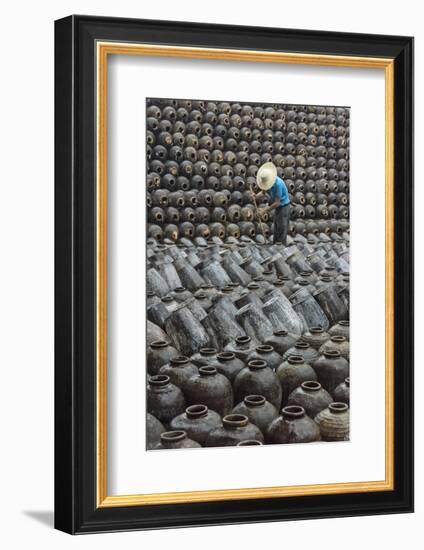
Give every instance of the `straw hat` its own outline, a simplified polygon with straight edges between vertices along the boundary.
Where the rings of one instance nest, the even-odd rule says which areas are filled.
[[[266,191],[270,189],[273,185],[277,176],[277,169],[275,165],[271,162],[267,162],[260,167],[257,173],[257,184],[261,190]]]

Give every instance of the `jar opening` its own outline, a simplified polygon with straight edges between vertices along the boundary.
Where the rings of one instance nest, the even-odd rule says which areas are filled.
[[[289,335],[288,334],[288,331],[283,329],[282,330],[274,331],[274,336],[280,337]]]
[[[282,410],[282,415],[287,418],[290,419],[299,418],[305,415],[305,410],[303,407],[295,405],[291,405],[284,407]]]
[[[329,405],[329,407],[330,411],[336,414],[342,413],[347,411],[349,407],[348,406],[346,403],[338,402],[334,402]]]
[[[186,436],[186,432],[182,430],[172,430],[174,431],[163,432],[160,436],[162,442],[169,442],[169,443],[183,440]]]
[[[216,355],[217,351],[215,348],[201,348],[199,352],[201,356],[202,355],[205,356],[209,356]]]
[[[154,375],[149,378],[149,385],[157,387],[165,386],[169,384],[170,380],[169,376],[160,374],[158,375]]]
[[[302,356],[298,355],[290,355],[288,358],[288,362],[291,364],[300,364],[304,362],[304,358]]]
[[[334,358],[332,359],[338,358],[341,356],[340,351],[336,350],[327,350],[324,352],[324,356],[328,358]]]
[[[222,421],[224,426],[231,429],[246,426],[248,423],[248,417],[244,415],[238,414],[230,414],[223,417]]]
[[[245,396],[244,401],[248,406],[253,407],[258,407],[264,405],[266,401],[265,397],[261,395],[247,395],[249,396]]]
[[[185,356],[179,356],[171,358],[170,363],[173,366],[178,366],[185,365],[189,363],[189,358]]]
[[[340,335],[336,335],[331,337],[331,341],[337,343],[341,343],[346,341],[346,339],[345,337]]]
[[[345,327],[349,327],[349,321],[347,320],[343,320],[339,321],[339,323],[340,325]]]
[[[308,392],[320,390],[322,386],[321,385],[319,382],[315,381],[304,381],[301,385],[302,389]]]
[[[315,326],[310,328],[310,333],[313,334],[322,334],[324,332],[323,328],[318,326]]]
[[[248,336],[240,336],[236,338],[236,343],[239,344],[243,344],[241,345],[248,344],[251,340],[252,339]]]
[[[272,353],[274,350],[273,346],[271,345],[264,344],[256,347],[256,351],[261,354],[264,353]]]
[[[248,362],[248,366],[251,370],[255,370],[265,368],[267,367],[267,365],[266,361],[261,360],[257,359],[259,360],[252,360]]]
[[[300,341],[295,344],[295,347],[298,349],[307,349],[309,346],[309,344],[305,342]]]
[[[151,343],[150,346],[153,349],[160,349],[165,348],[169,346],[169,344],[167,341],[163,340],[156,340]]]
[[[234,359],[235,359],[235,354],[232,352],[228,352],[228,351],[226,352],[222,352],[217,355],[218,360],[221,361],[230,361]]]
[[[348,377],[345,379],[345,383],[347,387],[350,387],[350,377]]]
[[[186,413],[187,417],[193,419],[203,417],[207,415],[208,413],[208,407],[205,405],[199,404],[197,405],[192,405],[186,408]]]
[[[203,366],[199,368],[199,374],[202,376],[212,376],[217,374],[217,371],[215,367],[209,366]]]
[[[238,447],[241,446],[260,446],[264,444],[258,440],[242,440],[244,441],[240,441],[237,445]]]

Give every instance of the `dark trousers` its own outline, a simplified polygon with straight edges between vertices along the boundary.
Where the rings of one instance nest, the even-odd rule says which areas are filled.
[[[290,215],[290,204],[285,205],[277,207],[275,211],[274,224],[274,228],[273,243],[281,242],[285,247],[287,244],[287,237]]]

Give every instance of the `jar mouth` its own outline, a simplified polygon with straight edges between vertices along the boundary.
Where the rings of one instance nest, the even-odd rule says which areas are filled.
[[[261,354],[264,353],[271,353],[275,350],[274,349],[272,345],[264,344],[256,347],[256,351]]]
[[[301,277],[307,277],[312,275],[312,271],[308,270],[304,270],[306,271],[301,271],[300,274]]]
[[[257,407],[262,406],[265,404],[266,400],[264,396],[255,394],[253,395],[248,395],[244,397],[244,403],[250,407]]]
[[[322,387],[320,383],[316,381],[304,381],[301,385],[301,387],[303,390],[308,392],[319,391]]]
[[[225,351],[227,352],[222,352],[217,355],[217,359],[220,361],[230,361],[234,359],[235,359],[235,355],[233,352]]]
[[[236,414],[230,414],[225,416],[224,416],[222,420],[224,426],[228,428],[237,428],[246,426],[248,423],[248,418],[246,415]]]
[[[276,286],[283,286],[285,285],[285,281],[281,280],[282,279],[278,279],[274,281],[273,280],[273,284]]]
[[[201,356],[202,355],[210,356],[218,354],[216,348],[212,348],[201,348],[199,352]]]
[[[259,289],[259,285],[257,283],[253,282],[254,283],[249,283],[247,288],[257,290],[255,289]]]
[[[322,334],[324,333],[324,329],[323,328],[318,326],[315,326],[310,328],[310,333],[313,334]]]
[[[203,417],[207,415],[208,413],[208,408],[206,405],[200,404],[195,404],[197,405],[192,405],[186,408],[185,412],[186,412],[187,417],[191,419],[195,419]]]
[[[347,411],[349,407],[348,406],[346,403],[338,402],[334,402],[330,404],[329,404],[328,408],[332,413],[339,414]]]
[[[283,416],[289,419],[301,418],[301,417],[305,415],[305,410],[303,407],[296,405],[290,405],[285,407],[281,410],[282,416]]]
[[[234,288],[228,285],[226,286],[221,289],[222,291],[223,292],[228,293],[233,292]]]
[[[163,432],[160,436],[162,442],[169,443],[175,442],[183,440],[186,436],[186,432],[182,430],[172,430],[174,431]]]
[[[345,383],[347,387],[350,387],[350,377],[348,377],[345,379]]]
[[[210,284],[202,284],[201,286],[200,284],[200,289],[205,290],[209,290],[214,288],[214,286]]]
[[[291,364],[300,364],[304,362],[304,358],[302,356],[293,354],[288,357],[288,362]]]
[[[249,361],[248,364],[249,369],[254,370],[262,369],[267,367],[267,365],[266,361],[257,359],[256,359]]]
[[[155,296],[155,295],[154,291],[149,290],[149,291],[146,292],[146,295],[149,297]]]
[[[252,339],[248,336],[240,336],[236,338],[236,343],[239,344],[248,344],[251,340]]]
[[[202,376],[213,376],[217,374],[217,370],[215,367],[209,366],[203,366],[199,368],[199,374]]]
[[[308,286],[310,282],[305,279],[300,279],[298,282],[299,285],[302,286]]]
[[[185,356],[178,356],[170,359],[170,364],[173,366],[178,366],[185,365],[189,363],[189,358]]]
[[[148,381],[150,386],[158,387],[162,387],[167,385],[170,381],[170,377],[166,375],[160,374],[156,375],[154,375],[150,377]]]
[[[341,343],[346,341],[346,338],[343,336],[341,335],[331,336],[331,341],[337,343]]]
[[[167,296],[163,296],[161,300],[163,301],[161,302],[169,302],[173,301],[173,297],[169,295],[165,295]]]
[[[260,446],[264,444],[258,440],[244,440],[237,443],[236,447],[244,446]]]
[[[287,336],[289,331],[282,329],[273,332],[274,336],[280,337],[281,336]]]
[[[195,298],[199,300],[206,299],[207,297],[208,296],[204,293],[202,292],[195,294]]]
[[[167,341],[163,340],[156,340],[151,343],[150,346],[153,349],[161,349],[165,348],[169,346],[169,344]]]
[[[305,342],[298,342],[295,344],[295,348],[300,349],[305,349],[309,348],[309,344]]]
[[[347,320],[342,320],[338,322],[340,323],[339,324],[344,327],[349,327],[349,321]]]
[[[324,352],[324,356],[328,358],[334,358],[332,359],[338,358],[341,356],[340,351],[336,350],[327,350]]]

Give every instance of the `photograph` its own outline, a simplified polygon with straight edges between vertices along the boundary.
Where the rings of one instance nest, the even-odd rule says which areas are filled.
[[[349,346],[349,283],[350,271],[349,174],[350,106],[263,103],[216,99],[148,98],[145,107],[146,171],[145,189],[146,211],[146,365],[139,365],[146,375],[146,450],[158,450],[299,443],[349,442],[350,387]]]

